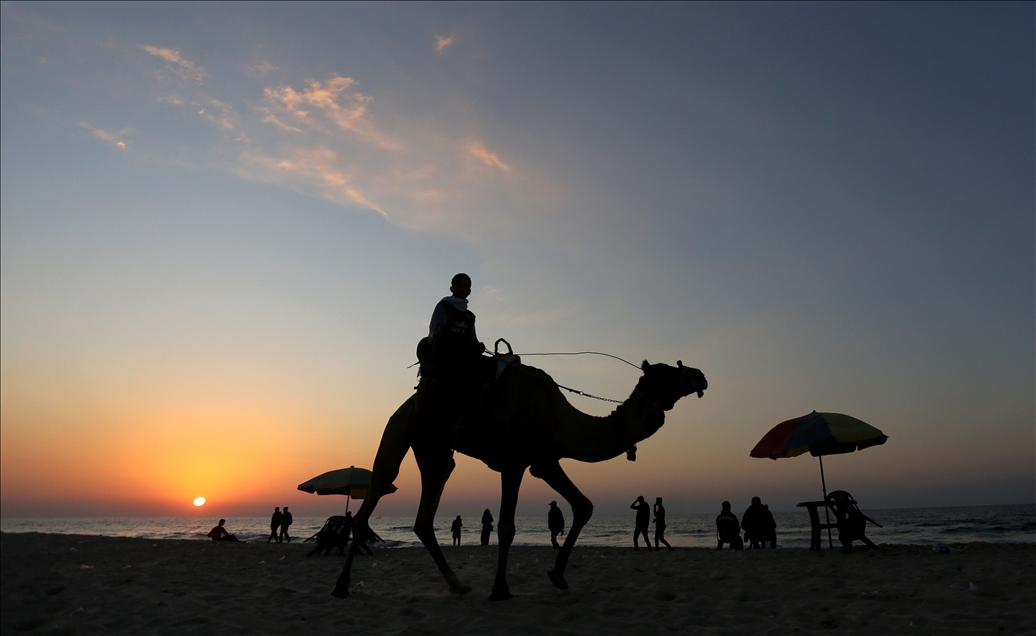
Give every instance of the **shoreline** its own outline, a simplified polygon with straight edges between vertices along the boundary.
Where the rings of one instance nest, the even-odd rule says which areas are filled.
[[[306,556],[314,544],[239,543],[5,532],[0,540],[0,632],[33,634],[244,633],[326,633],[330,632],[460,634],[603,634],[692,632],[706,634],[860,633],[1036,634],[1036,543],[969,543],[948,554],[934,552],[930,546],[881,545],[879,550],[811,552],[795,548],[733,552],[702,548],[679,548],[672,552],[636,552],[627,547],[575,547],[566,574],[570,590],[552,588],[546,576],[556,553],[548,547],[512,547],[508,578],[514,600],[488,603],[497,557],[497,546],[446,547],[443,551],[454,572],[474,590],[466,595],[451,595],[426,550],[412,547],[377,548],[373,557],[357,557],[353,571],[353,596],[343,601],[328,595],[345,559],[339,556]]]

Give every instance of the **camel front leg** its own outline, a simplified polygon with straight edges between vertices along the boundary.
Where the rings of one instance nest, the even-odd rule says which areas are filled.
[[[422,491],[417,518],[415,522],[414,531],[431,555],[448,585],[451,593],[465,594],[471,591],[471,587],[462,583],[448,565],[435,536],[433,522],[444,487],[455,466],[451,450],[447,447],[443,447],[428,449],[415,447],[415,455],[421,475]]]
[[[353,526],[353,538],[347,555],[346,562],[333,590],[332,595],[339,598],[348,598],[351,567],[354,558],[360,546],[364,544],[370,536],[368,521],[378,502],[397,476],[402,462],[410,448],[410,438],[414,403],[415,399],[411,396],[390,418],[385,430],[374,462],[371,485],[360,509],[354,517]]]
[[[492,592],[489,601],[500,601],[512,598],[506,579],[508,552],[515,535],[515,513],[520,487],[525,471],[523,466],[521,469],[507,469],[501,472],[502,496],[498,524],[498,566]]]
[[[564,472],[557,461],[532,466],[530,472],[535,476],[542,479],[563,497],[572,506],[573,516],[573,522],[561,550],[557,555],[554,569],[547,572],[552,583],[557,587],[563,590],[568,589],[568,584],[564,578],[564,574],[570,554],[581,530],[591,517],[593,512],[593,503],[581,493]]]

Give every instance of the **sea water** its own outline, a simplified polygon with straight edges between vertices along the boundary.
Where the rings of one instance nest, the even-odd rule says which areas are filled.
[[[866,535],[876,543],[927,545],[975,542],[1012,543],[1036,543],[1036,503],[1022,505],[865,510],[866,514],[884,527],[867,526]],[[113,517],[103,518],[0,518],[0,531],[95,535],[145,538],[206,540],[214,521],[207,517]],[[716,545],[715,514],[671,515],[667,516],[666,538],[673,547],[710,548]],[[632,546],[634,514],[616,516],[595,515],[580,533],[579,546]],[[810,542],[810,525],[807,512],[775,512],[778,548],[807,548]],[[384,541],[386,547],[421,546],[413,531],[414,517],[374,517],[370,526]],[[520,517],[516,519],[515,545],[550,546],[546,515],[539,517]],[[227,517],[226,528],[242,540],[258,542],[267,540],[269,533],[269,517]],[[315,535],[326,518],[295,516],[290,532],[294,541],[303,541]],[[480,517],[463,519],[462,545],[473,545],[479,543]],[[452,517],[440,515],[436,520],[435,530],[441,544],[450,545]],[[495,532],[490,544],[496,544]],[[653,527],[648,534],[653,538]]]

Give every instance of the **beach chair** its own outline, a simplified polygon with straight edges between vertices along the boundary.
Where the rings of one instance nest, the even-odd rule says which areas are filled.
[[[852,550],[852,541],[860,541],[872,549],[877,549],[876,545],[865,536],[865,529],[868,521],[874,525],[882,527],[879,523],[863,514],[857,503],[848,492],[839,490],[829,493],[827,497],[828,507],[834,512],[837,521],[838,537],[845,550]]]
[[[316,539],[316,546],[307,556],[318,554],[323,551],[328,556],[333,549],[338,548],[338,553],[342,554],[348,542],[351,529],[345,516],[332,516],[327,519],[321,529],[313,536],[305,541]]]

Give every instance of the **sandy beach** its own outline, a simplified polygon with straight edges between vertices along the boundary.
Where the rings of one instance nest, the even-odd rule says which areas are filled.
[[[496,547],[444,548],[451,565],[475,591],[463,596],[450,595],[428,554],[419,548],[381,549],[372,557],[360,557],[353,574],[355,594],[345,601],[328,596],[344,558],[306,555],[313,544],[223,543],[36,534],[2,534],[0,557],[0,630],[4,634],[328,634],[618,634],[643,633],[746,634],[1035,634],[1036,626],[1036,544],[966,544],[945,555],[923,546],[883,546],[875,551],[813,553],[792,549],[731,552],[697,548],[655,553],[624,548],[576,548],[567,576],[571,589],[563,592],[550,586],[545,572],[554,560],[551,548],[523,547],[513,549],[509,582],[516,599],[501,603],[487,602],[496,560]]]

